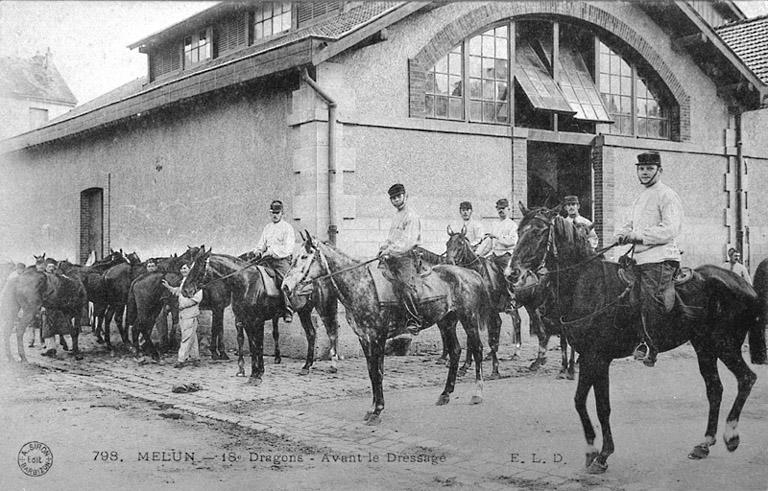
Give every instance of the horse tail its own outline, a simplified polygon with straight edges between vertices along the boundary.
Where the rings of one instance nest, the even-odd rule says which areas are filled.
[[[764,259],[758,266],[755,271],[753,285],[758,297],[758,314],[755,321],[750,327],[748,336],[751,360],[753,364],[766,364],[766,328],[768,324],[768,259]]]

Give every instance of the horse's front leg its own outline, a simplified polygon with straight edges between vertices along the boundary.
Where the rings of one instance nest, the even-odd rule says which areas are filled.
[[[329,341],[330,373],[336,373],[338,369],[338,363],[341,358],[338,349],[338,330],[339,326],[336,313],[334,310],[335,313],[323,316],[321,313],[321,320],[324,324]]]
[[[470,404],[479,404],[483,402],[484,380],[482,365],[483,357],[482,359],[483,347],[479,332],[479,324],[477,316],[474,320],[470,319],[463,320],[462,324],[465,328],[467,335],[467,351],[471,352],[476,364],[475,370],[476,374],[476,384],[475,393],[470,399]],[[497,313],[496,317],[500,325],[501,320]],[[490,319],[491,325],[495,320]]]
[[[699,342],[692,342],[696,352],[700,374],[704,380],[709,407],[706,431],[704,441],[694,447],[688,456],[691,459],[703,459],[709,455],[709,447],[715,445],[718,422],[723,390],[723,386],[718,374],[717,363],[717,358],[715,354],[715,349],[713,346]]]
[[[449,361],[448,365],[449,369],[444,390],[439,397],[435,405],[446,405],[450,400],[450,394],[452,394],[455,388],[455,383],[458,370],[458,364],[461,354],[461,350],[456,333],[456,321],[444,320],[437,323],[445,346],[443,349],[448,351]],[[468,353],[472,350],[467,349]]]
[[[586,460],[585,464],[588,469],[598,455],[598,451],[594,445],[596,434],[587,410],[587,399],[593,384],[594,369],[593,355],[582,356],[582,365],[579,374],[576,392],[574,398],[575,408],[581,421],[587,446],[586,451]]]
[[[601,426],[603,439],[602,448],[600,452],[588,467],[588,472],[592,474],[601,474],[605,472],[608,466],[607,461],[608,457],[614,452],[614,445],[610,423],[610,414],[611,410],[609,388],[609,375],[610,361],[600,358],[593,359],[593,384],[595,395],[595,399],[598,418]]]
[[[378,425],[381,421],[381,414],[384,408],[383,383],[383,365],[386,336],[375,332],[369,327],[371,331],[369,339],[365,340],[361,337],[360,340],[361,346],[365,354],[373,398],[372,407],[364,416],[364,420],[368,426]]]
[[[79,349],[79,334],[80,330],[79,321],[78,317],[74,317],[70,319],[70,334],[72,341],[72,352],[69,354],[74,355],[76,360],[82,360],[83,356]]]
[[[224,310],[217,308],[212,311],[212,327],[211,344],[210,348],[212,359],[226,360],[230,359],[227,355],[223,339],[223,322]]]
[[[753,386],[757,379],[755,373],[751,371],[744,360],[740,350],[740,346],[737,345],[734,350],[730,350],[725,354],[721,354],[720,358],[726,366],[736,377],[738,384],[738,392],[731,409],[728,414],[723,435],[724,442],[728,451],[733,452],[738,448],[740,441],[738,430],[738,425],[740,414]]]
[[[238,370],[235,376],[241,377],[245,377],[244,364],[243,348],[244,340],[244,326],[243,322],[240,318],[236,318],[235,323],[237,334],[237,340],[238,346],[237,351],[238,361],[237,359],[238,366]]]
[[[496,313],[491,315],[491,321],[488,330],[488,340],[490,351],[488,357],[492,363],[492,372],[488,379],[499,379],[500,377],[498,356],[497,355],[499,344],[502,320],[498,313]],[[468,342],[468,356],[472,350],[469,347],[469,339]],[[480,343],[480,352],[482,356],[482,346]],[[519,314],[517,317],[519,324]]]
[[[521,348],[522,341],[521,328],[521,319],[519,313],[517,309],[513,309],[509,314],[512,321],[513,327],[513,334],[514,351],[512,357],[514,360],[519,356],[519,352]],[[490,330],[489,335],[490,337]]]
[[[280,350],[279,345],[279,338],[278,317],[276,316],[272,318],[272,332],[274,347],[274,364],[280,364],[282,359]]]
[[[246,324],[249,341],[249,345],[251,353],[251,368],[250,383],[257,386],[261,384],[264,372],[263,349],[264,325],[265,319],[260,317],[255,319],[251,325]]]
[[[305,363],[298,375],[308,375],[314,362],[314,354],[316,339],[316,331],[311,318],[311,305],[309,308],[305,308],[299,311],[298,313],[301,324],[304,331],[307,342],[307,349]]]
[[[536,333],[538,341],[538,349],[536,358],[529,367],[529,370],[536,371],[547,363],[547,352],[550,336],[543,328],[543,322],[537,309],[533,309],[526,306],[525,307],[529,317],[530,326],[530,330]]]

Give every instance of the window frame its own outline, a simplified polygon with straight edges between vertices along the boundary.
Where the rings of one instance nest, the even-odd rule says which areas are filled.
[[[252,45],[259,44],[264,42],[290,33],[296,27],[296,7],[295,2],[280,2],[271,1],[267,2],[262,2],[253,9],[250,25],[250,30],[252,34]],[[284,9],[278,14],[281,18],[286,15],[288,16],[288,28],[275,32],[274,29],[274,9],[275,5],[279,5],[283,7],[287,5],[287,10]],[[264,35],[263,26],[261,35],[257,35],[257,25],[261,24],[263,25],[266,19],[263,17],[264,9],[267,5],[271,5],[271,13],[269,19],[272,27],[270,35]]]
[[[204,28],[195,30],[192,34],[187,35],[182,38],[182,67],[184,70],[192,68],[212,60],[214,52],[213,31],[212,26],[208,26]],[[194,62],[189,55],[187,55],[193,53],[197,53],[198,57]],[[205,33],[205,44],[200,43],[202,33]],[[204,49],[206,53],[205,58],[200,57],[200,51]],[[191,48],[187,51],[187,41],[189,38]]]

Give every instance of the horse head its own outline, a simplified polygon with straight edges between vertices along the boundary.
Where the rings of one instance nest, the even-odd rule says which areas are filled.
[[[539,275],[545,264],[547,254],[550,250],[554,221],[558,214],[555,210],[550,210],[543,207],[531,209],[526,208],[524,204],[518,203],[523,216],[518,227],[518,239],[509,265],[504,272],[504,276],[515,292],[517,297],[519,292],[536,287],[540,281]]]
[[[321,266],[320,253],[318,246],[317,240],[312,238],[308,231],[306,234],[300,232],[303,243],[293,260],[291,268],[286,275],[283,281],[283,289],[287,295],[294,309],[301,309],[306,303],[313,291],[313,280],[321,276],[326,273],[325,269]]]
[[[465,266],[476,261],[478,257],[474,251],[470,242],[466,235],[466,226],[463,226],[460,232],[454,232],[448,227],[449,238],[446,244],[446,259],[449,264],[456,264]]]
[[[138,254],[134,251],[126,255],[127,262],[132,266],[140,264],[142,262]]]
[[[192,261],[189,272],[185,278],[182,293],[186,296],[191,296],[200,288],[204,285],[208,268],[208,263],[211,253],[211,249],[206,250],[205,246],[201,246]]]

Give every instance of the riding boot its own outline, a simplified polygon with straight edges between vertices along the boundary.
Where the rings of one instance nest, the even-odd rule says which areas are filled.
[[[283,304],[284,308],[283,317],[283,321],[286,323],[291,323],[293,319],[293,310],[289,300],[285,292],[281,290],[283,298]]]
[[[404,305],[406,313],[406,326],[405,328],[411,335],[416,336],[422,329],[422,321],[418,312],[417,304],[412,293],[408,292],[404,297]]]
[[[654,367],[657,359],[658,350],[653,341],[648,333],[647,326],[652,325],[652,322],[650,322],[653,318],[652,314],[644,311],[641,315],[641,322],[642,328],[641,337],[642,341],[635,349],[633,355],[634,359],[641,361],[647,366],[650,367]]]

